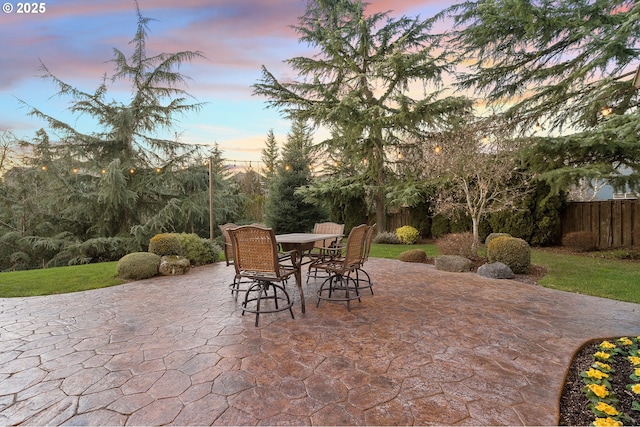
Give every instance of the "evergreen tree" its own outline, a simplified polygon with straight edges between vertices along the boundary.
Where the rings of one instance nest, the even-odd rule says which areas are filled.
[[[264,172],[262,178],[265,191],[267,191],[270,186],[271,182],[276,174],[279,152],[273,129],[270,129],[268,133],[266,142],[262,152],[261,160],[264,165]]]
[[[527,158],[533,169],[558,192],[585,178],[596,180],[605,179],[616,188],[623,189],[628,185],[637,188],[640,183],[640,109],[640,97],[632,83],[640,58],[640,4],[634,0],[482,0],[464,2],[451,8],[460,29],[455,36],[456,46],[471,71],[460,78],[462,88],[474,89],[492,104],[506,106],[506,114],[515,126],[530,134],[536,123],[543,125],[552,135],[561,132],[576,133],[558,137],[536,138]]]
[[[450,114],[468,106],[459,98],[444,97],[435,89],[419,100],[409,97],[409,86],[415,83],[427,88],[430,84],[436,86],[441,83],[443,74],[449,70],[450,64],[437,42],[437,37],[429,34],[433,21],[408,18],[391,19],[387,13],[365,14],[365,4],[360,0],[310,0],[305,14],[294,28],[300,36],[300,40],[319,50],[313,57],[295,57],[285,62],[299,74],[295,81],[281,82],[263,66],[261,82],[254,85],[254,93],[267,97],[270,107],[281,108],[286,115],[329,127],[333,137],[324,142],[324,150],[341,152],[343,161],[349,160],[363,170],[360,177],[374,201],[378,230],[384,230],[387,186],[393,179],[387,156],[401,146],[408,135],[421,133],[427,128],[437,126]]]
[[[199,158],[197,147],[159,136],[174,129],[176,115],[198,111],[202,104],[186,102],[189,96],[181,87],[188,78],[175,70],[183,63],[203,56],[198,52],[188,51],[147,56],[147,26],[150,19],[143,16],[136,4],[138,19],[137,31],[131,43],[133,51],[128,58],[121,50],[114,49],[115,70],[110,80],[105,77],[94,93],[88,93],[74,87],[55,76],[42,64],[43,75],[58,87],[58,95],[72,97],[70,112],[95,119],[95,125],[90,132],[84,132],[32,106],[30,114],[46,121],[51,129],[61,136],[61,140],[47,145],[37,140],[33,144],[37,159],[44,166],[50,162],[49,178],[60,180],[61,194],[67,198],[65,205],[75,204],[75,220],[92,222],[85,230],[86,236],[104,236],[129,235],[132,227],[157,218],[157,211],[169,212],[164,207],[172,200],[180,197],[181,190],[175,183],[184,167]],[[131,95],[127,102],[107,99],[109,81],[127,80],[131,86]],[[174,216],[164,218],[163,223],[167,226],[178,219]]]
[[[325,220],[326,214],[320,206],[307,200],[296,190],[309,185],[312,179],[310,165],[311,134],[307,127],[299,121],[295,121],[282,151],[282,158],[278,166],[277,173],[272,182],[265,208],[265,220],[267,225],[273,228],[276,233],[307,232],[312,230],[315,223]]]

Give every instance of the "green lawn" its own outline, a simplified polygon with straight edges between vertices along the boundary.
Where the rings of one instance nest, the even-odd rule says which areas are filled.
[[[603,297],[617,300],[640,303],[640,262],[600,258],[593,256],[578,256],[537,249],[532,249],[532,262],[547,268],[547,275],[538,282],[543,286],[555,289]],[[0,297],[10,297],[44,295],[72,292],[117,285],[125,282],[116,278],[116,262],[25,271],[0,273]],[[372,244],[370,256],[375,257],[396,259],[401,252],[412,249],[422,249],[431,257],[438,255],[435,246],[430,244],[414,245],[400,245]]]
[[[116,278],[117,261],[84,265],[43,269],[0,273],[0,297],[18,297],[57,294],[94,289],[122,284],[124,280]]]
[[[593,256],[579,256],[534,249],[532,253],[532,263],[543,266],[547,269],[547,275],[538,282],[542,285],[549,288],[631,302],[640,303],[640,261],[632,261],[600,258]]]

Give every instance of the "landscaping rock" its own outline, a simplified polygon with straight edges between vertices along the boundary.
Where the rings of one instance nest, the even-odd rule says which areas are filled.
[[[472,261],[466,258],[460,256],[454,255],[444,255],[438,256],[435,260],[435,266],[437,270],[452,272],[467,272],[473,269],[474,265]]]
[[[159,269],[160,274],[167,276],[176,275],[181,275],[186,273],[190,270],[191,266],[190,261],[186,258],[181,256],[171,255],[161,257]]]
[[[478,275],[485,277],[497,279],[511,279],[515,278],[515,275],[511,268],[505,264],[500,262],[494,262],[496,263],[485,264],[479,267],[477,271]]]

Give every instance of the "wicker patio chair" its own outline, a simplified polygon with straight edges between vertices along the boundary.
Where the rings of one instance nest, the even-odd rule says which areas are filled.
[[[319,262],[313,267],[319,270],[324,270],[330,275],[322,284],[317,293],[318,297],[317,307],[321,300],[336,301],[346,301],[348,310],[351,310],[350,301],[356,299],[360,300],[359,281],[350,276],[360,267],[362,262],[368,228],[367,224],[363,224],[353,228],[349,234],[345,248],[344,256],[337,258],[331,258],[323,262]],[[335,295],[337,291],[340,295]]]
[[[232,283],[228,285],[229,288],[236,301],[238,297],[239,293],[247,291],[253,282],[252,280],[244,280],[240,277],[238,269],[234,261],[234,252],[229,230],[238,227],[235,223],[228,223],[220,226],[219,227],[224,238],[224,251],[226,263],[227,266],[232,265],[234,266],[235,272],[234,278]]]
[[[237,228],[238,226],[233,223],[227,223],[223,225],[219,225],[219,228],[222,234],[224,241],[224,246],[223,250],[225,257],[227,267],[233,263],[233,249],[231,239],[228,230],[232,228]]]
[[[234,250],[234,261],[239,277],[249,279],[253,281],[246,293],[242,306],[242,313],[248,312],[256,314],[255,326],[258,326],[260,314],[278,312],[288,310],[294,319],[292,308],[293,302],[285,288],[286,280],[300,270],[300,264],[292,266],[285,266],[280,263],[279,255],[275,235],[272,229],[255,226],[243,226],[229,230]],[[268,294],[269,290],[273,290],[273,295]],[[296,260],[300,257],[291,257]]]
[[[376,223],[368,227],[366,234],[364,244],[362,258],[359,267],[355,271],[355,279],[358,283],[358,289],[368,288],[371,292],[372,296],[374,294],[373,289],[373,283],[370,276],[363,267],[365,262],[368,260],[370,252],[372,239],[375,232]],[[361,278],[361,274],[365,276]]]
[[[332,257],[339,256],[341,253],[342,238],[340,237],[330,242],[324,241],[318,241],[314,243],[314,247],[305,255],[311,260],[308,267],[307,284],[311,275],[311,270],[314,269],[313,275],[314,279],[318,277],[318,270],[315,269],[314,264],[326,261]],[[323,223],[315,223],[313,233],[315,234],[343,234],[345,225],[332,222],[325,222]]]

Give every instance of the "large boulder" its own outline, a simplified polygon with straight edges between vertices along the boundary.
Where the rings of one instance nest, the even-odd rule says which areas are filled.
[[[160,262],[159,269],[160,274],[167,276],[176,275],[181,275],[186,273],[190,270],[191,266],[189,259],[185,257],[173,255],[168,255],[162,257]]]
[[[452,272],[468,272],[472,270],[474,266],[473,262],[466,258],[456,255],[440,255],[435,260],[435,266],[437,270]]]
[[[497,279],[514,279],[515,275],[511,268],[505,264],[501,262],[494,262],[496,263],[485,264],[479,267],[477,271],[478,275],[485,277]]]

